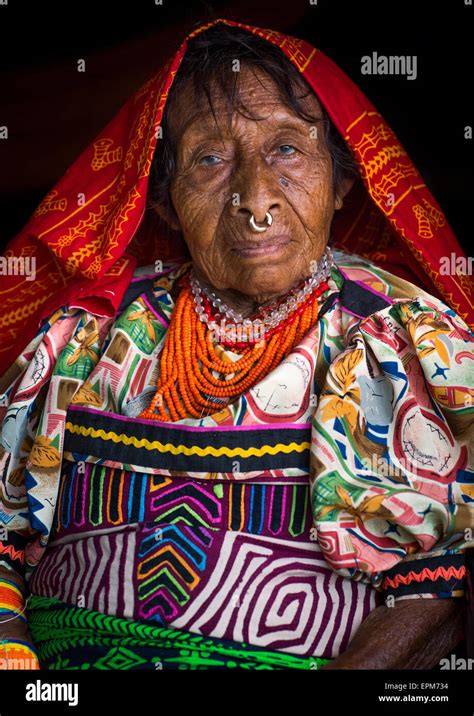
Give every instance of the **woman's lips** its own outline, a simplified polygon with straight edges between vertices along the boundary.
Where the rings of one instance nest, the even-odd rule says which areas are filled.
[[[238,255],[244,258],[255,258],[263,256],[267,257],[276,255],[285,250],[292,241],[290,237],[281,235],[270,238],[261,239],[257,241],[247,242],[233,249]]]

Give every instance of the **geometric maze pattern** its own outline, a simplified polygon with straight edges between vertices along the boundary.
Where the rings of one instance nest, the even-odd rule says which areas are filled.
[[[247,480],[217,479],[162,475],[112,468],[96,463],[73,463],[65,460],[52,541],[33,576],[33,593],[74,603],[78,594],[86,595],[84,606],[118,616],[126,616],[158,626],[174,626],[194,633],[258,645],[263,648],[280,649],[288,653],[332,656],[374,605],[374,589],[341,578],[328,567],[313,536],[308,477],[277,477],[265,473]]]

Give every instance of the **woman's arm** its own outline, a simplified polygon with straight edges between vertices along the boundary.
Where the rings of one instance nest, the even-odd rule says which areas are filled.
[[[472,358],[474,354],[474,340],[464,323],[434,299],[421,297],[414,300],[401,301],[364,321],[349,333],[346,348],[331,361],[313,418],[311,457],[311,491],[314,522],[322,552],[331,566],[344,577],[367,581],[382,593],[384,606],[376,608],[363,623],[345,652],[329,668],[431,668],[461,640],[466,588],[465,551],[472,547],[474,464],[470,447],[474,439]],[[444,379],[438,374],[442,366]]]
[[[2,486],[0,493],[0,617],[0,669],[21,668],[22,659],[35,662],[38,669],[38,659],[32,643],[25,611],[25,602],[28,590],[25,581],[27,544],[38,540],[38,533],[30,521],[31,509],[25,475],[25,466],[33,473],[31,460],[32,450],[38,437],[45,438],[38,430],[44,430],[49,416],[45,405],[55,413],[51,421],[56,431],[53,437],[59,445],[61,425],[57,420],[61,405],[56,401],[65,402],[59,388],[51,387],[52,377],[58,385],[60,378],[54,372],[63,350],[71,343],[71,354],[80,352],[81,336],[91,317],[85,312],[64,308],[57,311],[42,325],[37,334],[0,379],[0,475]],[[59,475],[60,463],[54,454],[55,462],[49,464],[48,480],[54,497],[54,480]],[[52,516],[49,508],[51,502],[39,521],[44,520],[43,527],[49,529]],[[49,496],[39,487],[43,480],[40,468],[40,478],[30,480],[39,490],[43,498]],[[41,456],[47,441],[44,439],[36,445],[36,452]],[[70,372],[68,383],[75,377],[74,370],[79,370],[77,360]],[[77,385],[86,378],[86,371],[80,369]],[[88,343],[90,351],[95,346]],[[37,548],[35,559],[40,554]]]
[[[438,665],[440,660],[456,647],[463,638],[464,631],[465,603],[464,599],[453,598],[439,599],[412,598],[396,601],[393,607],[379,606],[368,615],[353,638],[346,652],[322,669],[430,669]]]

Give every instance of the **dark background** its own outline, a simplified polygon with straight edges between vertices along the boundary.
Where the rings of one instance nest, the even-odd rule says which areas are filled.
[[[171,55],[190,28],[221,16],[282,31],[306,39],[329,55],[362,89],[393,128],[423,176],[468,254],[473,254],[470,219],[472,180],[473,141],[464,139],[464,127],[472,124],[472,58],[474,7],[465,5],[463,0],[447,0],[434,4],[432,0],[319,0],[315,6],[308,0],[193,0],[186,2],[163,0],[160,6],[153,0],[77,2],[30,2],[8,0],[8,5],[0,5],[0,125],[8,125],[9,140],[0,140],[0,247],[24,226],[37,204],[132,93]],[[386,55],[418,55],[418,78],[412,81],[403,76],[365,76],[360,73],[361,57],[374,51]],[[77,59],[86,60],[86,73],[77,72]]]

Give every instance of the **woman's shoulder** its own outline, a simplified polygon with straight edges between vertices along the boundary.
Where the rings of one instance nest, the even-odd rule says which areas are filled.
[[[461,323],[463,328],[468,328],[456,312],[441,300],[418,286],[378,266],[367,259],[360,256],[339,251],[333,251],[334,258],[339,272],[343,279],[340,290],[343,307],[355,316],[362,320],[382,314],[388,317],[407,315],[413,316],[423,314],[427,320],[430,314],[435,320],[441,316],[456,320]]]
[[[160,296],[171,295],[178,279],[190,268],[191,264],[189,261],[185,262],[181,261],[165,262],[158,261],[153,264],[137,267],[134,272],[133,276],[124,294],[118,312],[120,313],[138,297],[142,294],[155,297]]]

